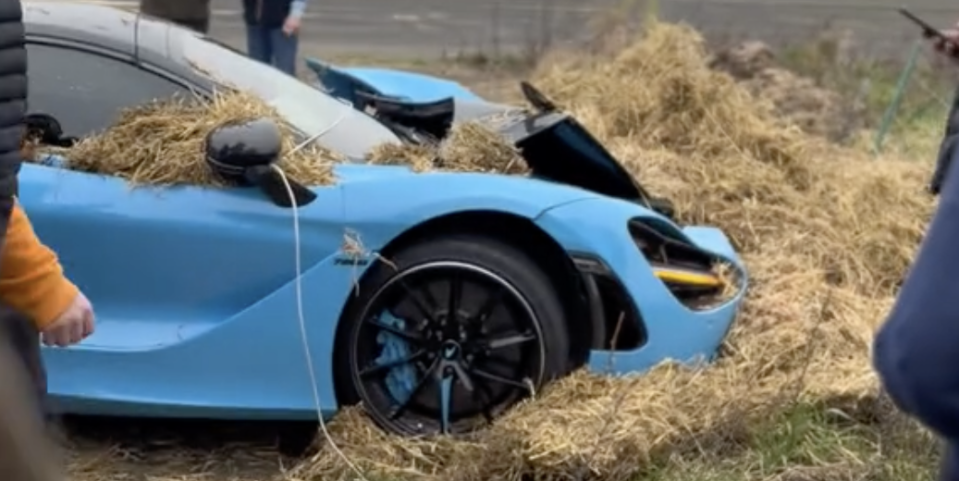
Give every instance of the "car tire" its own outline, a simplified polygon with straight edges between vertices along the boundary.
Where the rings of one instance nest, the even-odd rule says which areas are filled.
[[[336,371],[338,391],[346,398],[362,402],[364,409],[379,426],[395,434],[414,435],[468,432],[491,423],[493,419],[524,396],[518,386],[520,373],[527,388],[535,391],[569,370],[570,342],[562,301],[544,271],[523,252],[500,240],[475,235],[458,235],[422,241],[403,249],[372,267],[359,285],[359,293],[346,312],[337,342]],[[383,312],[392,318],[419,319],[419,331],[403,322],[401,334],[413,336],[405,344],[411,357],[414,344],[424,357],[402,367],[412,367],[403,389],[389,383],[396,370],[366,375],[388,363],[381,360],[387,347],[374,347],[370,340],[375,329],[383,329]],[[451,308],[438,307],[426,315],[413,307],[423,303],[455,307],[455,322],[445,323]],[[503,301],[498,307],[487,307],[495,298]],[[448,302],[458,292],[461,304]],[[388,335],[398,339],[394,325]],[[377,331],[378,343],[382,342],[383,331]],[[471,395],[476,405],[463,401]],[[506,357],[515,369],[506,369]],[[459,291],[453,288],[456,278],[460,284]],[[379,308],[393,302],[391,309]],[[410,399],[403,405],[400,398]],[[389,294],[396,288],[400,294]]]

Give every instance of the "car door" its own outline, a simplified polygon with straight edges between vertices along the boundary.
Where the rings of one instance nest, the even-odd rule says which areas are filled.
[[[40,238],[57,252],[67,273],[92,300],[98,316],[98,332],[78,348],[107,351],[150,350],[183,343],[211,331],[295,278],[291,211],[276,207],[253,189],[212,189],[196,187],[158,188],[133,188],[121,179],[27,163],[20,174],[20,196]],[[192,95],[189,89],[152,71],[140,69],[128,59],[79,45],[28,40],[29,70],[29,112],[51,115],[61,123],[65,135],[82,137],[107,128],[122,109],[180,93]],[[318,189],[319,198],[301,214],[302,262],[305,269],[331,256],[342,242],[341,197],[338,187]]]

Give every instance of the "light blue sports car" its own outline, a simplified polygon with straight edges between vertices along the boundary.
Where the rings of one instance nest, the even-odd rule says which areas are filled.
[[[20,197],[41,237],[58,252],[69,276],[87,293],[98,311],[98,332],[76,347],[44,350],[54,405],[63,412],[102,415],[297,420],[334,415],[341,407],[361,401],[372,419],[391,432],[410,434],[462,432],[488,423],[527,393],[582,366],[610,374],[638,373],[668,358],[691,362],[714,357],[736,314],[746,283],[745,271],[725,234],[713,227],[679,225],[671,218],[668,202],[651,198],[591,134],[529,85],[522,86],[534,110],[523,114],[432,79],[401,73],[335,69],[321,90],[256,62],[212,40],[158,20],[102,6],[47,2],[25,6],[30,62],[30,104],[40,137],[59,146],[108,126],[120,109],[178,93],[206,96],[224,79],[272,104],[304,137],[358,160],[379,143],[441,140],[452,124],[512,111],[495,128],[520,148],[531,170],[530,177],[440,172],[416,173],[405,167],[346,162],[335,168],[337,183],[325,187],[286,185],[267,167],[277,154],[276,126],[263,120],[223,127],[210,134],[207,153],[212,167],[238,181],[234,187],[132,188],[121,179],[38,164],[23,166]],[[718,264],[730,265],[739,280],[732,294],[713,269]]]

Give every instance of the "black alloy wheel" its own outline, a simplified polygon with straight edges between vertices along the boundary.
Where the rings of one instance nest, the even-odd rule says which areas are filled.
[[[398,269],[383,265],[364,283],[371,292],[363,296],[351,323],[347,361],[352,388],[370,416],[381,426],[394,433],[410,435],[463,433],[488,425],[506,409],[556,376],[562,375],[568,362],[569,343],[560,301],[542,271],[520,251],[498,241],[474,237],[454,237],[416,245],[392,258]]]

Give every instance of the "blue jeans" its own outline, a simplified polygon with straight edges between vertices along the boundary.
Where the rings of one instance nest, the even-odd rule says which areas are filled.
[[[273,29],[252,25],[246,25],[247,35],[248,55],[252,58],[273,66],[282,71],[295,76],[298,41],[298,35],[287,36],[280,27]]]

